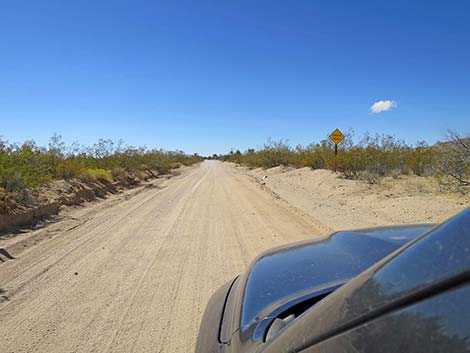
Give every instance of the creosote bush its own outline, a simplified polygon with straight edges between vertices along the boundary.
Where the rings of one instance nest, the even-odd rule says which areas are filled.
[[[0,138],[0,185],[7,193],[35,188],[43,185],[50,181],[57,179],[69,179],[78,178],[84,180],[97,180],[109,182],[115,180],[123,180],[132,175],[136,176],[165,174],[169,174],[173,166],[180,165],[191,165],[203,159],[197,155],[188,155],[181,151],[168,151],[156,149],[138,148],[124,145],[123,141],[100,140],[92,146],[81,146],[75,143],[67,147],[59,135],[54,135],[47,147],[40,147],[32,141],[27,141],[22,144],[9,143]]]
[[[454,131],[449,131],[448,136],[449,142],[439,144],[440,152],[442,157],[439,160],[437,165],[439,181],[440,180],[442,186],[454,188],[457,187],[462,191],[470,189],[470,134],[466,134],[466,136]]]
[[[269,168],[277,166],[309,167],[313,169],[329,169],[341,173],[344,177],[361,179],[371,183],[375,183],[385,176],[397,178],[401,175],[412,174],[420,176],[437,176],[441,174],[448,176],[460,186],[469,185],[470,165],[469,158],[470,139],[455,133],[450,133],[450,143],[429,146],[425,141],[419,141],[415,146],[409,145],[393,136],[389,135],[377,135],[373,136],[366,134],[359,139],[354,139],[354,134],[351,130],[346,135],[344,140],[338,145],[338,156],[334,155],[334,145],[329,139],[325,139],[318,143],[314,143],[304,146],[291,147],[287,142],[270,140],[260,149],[249,149],[244,152],[237,151],[215,157],[219,159],[245,165],[251,168]]]
[[[95,181],[93,180],[104,182],[112,182],[113,180],[112,174],[109,170],[98,168],[88,168],[84,170],[83,170],[81,175],[80,176],[81,179],[87,181]]]

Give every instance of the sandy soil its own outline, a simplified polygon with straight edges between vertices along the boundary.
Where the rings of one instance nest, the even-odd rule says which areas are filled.
[[[377,184],[369,184],[363,181],[349,180],[343,178],[329,170],[312,170],[308,168],[296,169],[281,167],[277,167],[266,170],[258,169],[250,171],[241,167],[237,167],[238,173],[248,175],[264,189],[315,218],[321,226],[334,230],[350,229],[381,225],[416,223],[434,223],[441,222],[457,213],[470,205],[470,196],[464,196],[457,194],[445,194],[439,191],[439,186],[435,179],[413,176],[401,176],[395,179],[390,177],[385,178]]]
[[[243,270],[255,255],[270,247],[315,236],[325,231],[323,226],[317,224],[315,218],[269,192],[265,192],[255,180],[229,165],[213,161],[203,163],[200,167],[185,171],[182,175],[140,190],[113,196],[108,200],[82,208],[71,209],[62,215],[63,219],[44,228],[1,241],[0,246],[5,246],[17,259],[7,261],[0,265],[0,352],[193,352],[199,323],[207,300],[216,288]]]

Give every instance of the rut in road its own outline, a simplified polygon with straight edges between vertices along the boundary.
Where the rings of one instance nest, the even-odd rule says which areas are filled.
[[[232,166],[215,161],[206,161],[199,166],[168,182],[164,189],[149,188],[131,198],[107,207],[98,208],[92,218],[72,229],[65,229],[53,237],[23,252],[19,258],[0,265],[0,286],[8,299],[0,302],[0,334],[2,338],[0,352],[193,352],[199,324],[207,300],[215,289],[242,271],[257,254],[270,247],[319,235],[318,228],[263,191],[247,177],[236,172]]]

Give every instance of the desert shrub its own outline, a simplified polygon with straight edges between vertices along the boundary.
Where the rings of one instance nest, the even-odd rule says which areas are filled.
[[[134,172],[134,175],[138,180],[145,181],[149,179],[149,174],[144,171],[139,171],[141,170]]]
[[[220,159],[240,164],[245,164],[252,168],[256,167],[269,168],[282,165],[284,166],[293,165],[298,165],[298,156],[294,150],[285,142],[281,140],[279,141],[275,141],[270,139],[264,146],[263,148],[257,151],[250,149],[243,154],[238,150],[234,152],[232,150],[228,155],[220,157]]]
[[[152,169],[164,174],[170,173],[171,169],[180,165],[190,165],[203,160],[198,154],[188,155],[181,151],[149,150],[144,147],[134,147],[124,146],[122,141],[115,142],[101,139],[95,144],[89,147],[82,147],[75,143],[67,147],[59,135],[55,134],[46,148],[37,146],[33,141],[27,141],[21,145],[8,143],[0,138],[0,188],[4,188],[7,192],[18,191],[28,188],[36,188],[54,179],[62,179],[81,178],[91,180],[104,180],[109,181],[114,178],[118,179],[122,177],[126,178],[129,173],[144,172]]]
[[[402,170],[404,166],[403,156],[406,146],[403,142],[390,135],[377,135],[373,137],[366,135],[361,141],[359,145],[364,151],[364,161],[365,168],[363,168],[371,173],[383,176],[389,175],[393,171]]]
[[[158,172],[158,174],[167,174],[171,172],[172,166],[171,162],[170,161],[159,158],[149,162],[149,166],[148,164],[149,169],[154,170]]]
[[[248,165],[251,168],[259,167],[260,166],[258,161],[257,152],[253,149],[249,149],[244,153],[242,161],[238,162]]]
[[[324,147],[323,154],[326,168],[342,173],[347,178],[356,178],[362,175],[361,179],[366,175],[371,175],[375,178],[382,177],[403,169],[403,152],[405,149],[405,144],[392,136],[386,135],[376,135],[374,138],[367,134],[357,143],[353,143],[353,133],[349,132],[344,140],[339,147],[338,156],[333,155],[333,148],[331,145],[327,154]]]
[[[383,176],[391,176],[396,178],[401,174],[434,175],[441,153],[437,148],[428,146],[423,142],[418,142],[415,147],[407,145],[402,141],[391,135],[377,135],[373,136],[366,134],[356,142],[353,131],[348,131],[345,135],[345,139],[338,145],[338,153],[335,157],[333,143],[328,139],[323,140],[319,143],[313,143],[304,147],[299,145],[293,148],[283,141],[275,141],[269,140],[260,150],[249,149],[243,153],[239,151],[232,151],[228,154],[218,156],[219,159],[245,165],[251,168],[269,168],[281,165],[288,165],[296,167],[309,167],[313,169],[319,169],[324,168],[339,172],[346,178],[359,178],[375,184]],[[447,157],[448,161],[454,160],[454,172],[461,175],[465,168],[457,171],[457,166],[462,164],[461,159]],[[449,168],[451,163],[447,162]]]
[[[360,172],[366,170],[367,166],[366,156],[362,149],[358,147],[354,147],[348,150],[343,151],[336,156],[333,156],[327,159],[327,165],[330,169],[339,171],[344,174],[347,178],[354,178],[358,176]],[[370,173],[374,173],[373,171],[369,170]]]
[[[117,166],[116,166],[112,168],[111,173],[113,179],[116,180],[124,180],[128,175],[128,174],[123,167]]]
[[[62,160],[57,163],[57,169],[55,175],[59,178],[64,179],[68,179],[77,178],[83,173],[85,168],[85,164],[82,160],[74,158],[70,158]]]
[[[357,175],[359,179],[364,181],[369,184],[376,184],[381,180],[381,176],[378,174],[368,171],[364,170],[366,171],[357,172],[359,173]]]
[[[2,184],[7,192],[11,192],[18,191],[26,187],[26,181],[24,177],[20,171],[15,171],[9,174],[4,174],[2,180]]]
[[[434,174],[435,170],[436,163],[439,158],[439,151],[435,148],[429,147],[425,141],[419,141],[414,148],[407,148],[404,154],[404,162],[405,166],[411,170],[414,174],[419,176],[428,175]]]
[[[334,153],[332,144],[328,140],[324,140],[317,144],[313,143],[307,146],[303,151],[301,158],[301,165],[304,167],[309,167],[313,169],[322,169],[327,168],[327,164],[331,163],[331,159],[334,158]]]
[[[53,176],[51,167],[48,161],[48,157],[46,153],[32,142],[28,141],[21,145],[14,144],[8,145],[4,142],[1,143],[2,148],[0,151],[0,187],[5,188],[8,192],[21,190],[26,187],[36,187],[41,185],[52,179]]]
[[[47,151],[45,151],[46,158],[47,158],[50,169],[51,174],[56,177],[58,172],[58,167],[64,159],[65,155],[65,144],[62,140],[62,136],[54,133],[49,142]],[[67,171],[63,170],[62,171],[67,174]]]
[[[92,168],[88,168],[83,170],[80,176],[81,179],[85,181],[93,181],[112,182],[113,180],[112,175],[110,171],[108,170],[98,168],[94,169]]]
[[[464,136],[455,131],[450,131],[448,134],[450,141],[439,146],[440,150],[440,157],[436,167],[440,170],[438,176],[441,184],[462,190],[463,191],[468,191],[470,184],[470,135],[468,133]]]
[[[202,161],[205,159],[197,154],[190,155],[186,155],[181,151],[179,151],[179,153],[170,157],[182,164],[182,165],[189,166]]]
[[[284,166],[293,165],[295,162],[295,154],[290,146],[285,142],[281,140],[280,141],[268,140],[268,142],[264,147],[259,156],[262,168],[269,168],[282,165]]]

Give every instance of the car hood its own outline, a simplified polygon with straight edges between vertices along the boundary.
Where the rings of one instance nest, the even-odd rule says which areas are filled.
[[[356,231],[338,232],[321,240],[298,243],[268,251],[255,260],[250,268],[246,284],[242,307],[241,326],[246,327],[255,322],[263,311],[282,299],[312,288],[322,288],[330,284],[343,283],[372,265],[404,244],[429,230],[433,226],[427,225],[418,225],[416,226],[377,228]]]
[[[322,238],[292,244],[272,249],[262,254],[254,260],[246,272],[239,277],[229,298],[227,307],[229,312],[223,320],[232,320],[230,325],[224,324],[223,335],[228,338],[238,331],[240,341],[261,341],[270,320],[284,308],[316,295],[327,294],[339,287],[398,248],[434,227],[429,225],[415,225],[371,228],[353,231],[341,231]]]
[[[282,335],[277,336],[263,352],[303,352],[307,348],[346,332],[351,332],[356,327],[371,322],[388,313],[392,313],[410,304],[422,302],[426,299],[462,286],[468,284],[470,267],[470,209],[466,209],[462,212],[386,257],[363,272],[323,300],[317,303],[314,310],[309,310],[286,328]],[[429,331],[430,344],[437,343],[433,335],[444,330],[445,325],[441,326],[439,317],[434,311],[435,324],[429,326],[429,320],[423,326],[436,328]],[[445,342],[453,338],[449,336]],[[421,341],[412,339],[415,343]]]

